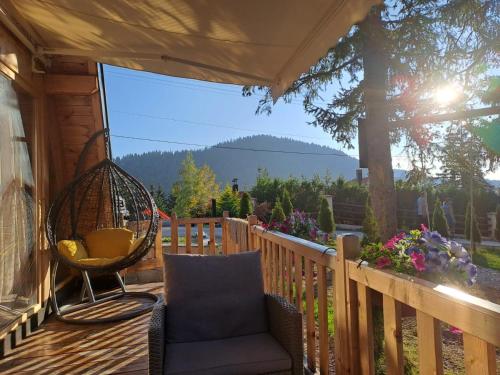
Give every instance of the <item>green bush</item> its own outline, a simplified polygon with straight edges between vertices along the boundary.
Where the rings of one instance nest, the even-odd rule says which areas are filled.
[[[240,206],[239,211],[240,218],[246,219],[249,214],[250,216],[253,212],[253,209],[251,200],[250,195],[246,192],[245,191],[242,195],[240,202]]]
[[[280,201],[278,200],[277,200],[273,209],[270,221],[273,222],[282,223],[285,219],[286,218]]]
[[[365,203],[365,216],[363,222],[363,230],[364,236],[362,241],[362,245],[364,246],[370,243],[375,243],[380,242],[380,236],[378,226],[371,203],[370,195],[368,196]]]
[[[473,241],[477,243],[481,243],[481,235],[478,224],[477,217],[475,210],[472,216],[473,218],[473,227],[472,240],[471,237],[471,221],[470,223],[471,215],[471,210],[470,201],[467,207],[465,219],[465,235],[466,239]]]
[[[322,198],[319,212],[318,217],[319,227],[321,231],[328,234],[332,233],[335,229],[335,224],[333,214],[329,207],[328,202],[326,198]]]
[[[283,202],[282,205],[283,210],[286,217],[289,217],[293,210],[293,206],[291,200],[290,195],[287,189],[285,188],[283,192],[282,201]]]
[[[434,209],[432,219],[432,230],[438,231],[441,235],[445,237],[449,237],[449,227],[446,219],[445,214],[440,201],[439,198],[437,198],[434,205]]]
[[[217,201],[217,212],[218,216],[222,216],[224,211],[228,211],[231,218],[232,217],[239,217],[239,210],[240,202],[238,194],[233,191],[230,185],[226,185],[222,193]]]
[[[500,205],[497,205],[496,212],[496,222],[495,235],[495,239],[498,241],[500,241]]]

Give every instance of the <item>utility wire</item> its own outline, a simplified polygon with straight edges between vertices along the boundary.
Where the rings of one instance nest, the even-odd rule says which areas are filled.
[[[187,124],[204,126],[229,129],[248,132],[255,133],[256,129],[251,129],[235,127],[216,123],[202,122],[169,117],[158,116],[141,113],[132,112],[117,110],[109,110],[111,112],[133,116],[148,118],[153,119],[164,120],[183,123]],[[270,135],[304,138],[320,140],[324,140],[324,138],[310,136],[290,133],[266,133]]]
[[[354,157],[347,154],[341,153],[326,153],[308,152],[292,151],[282,150],[264,149],[250,148],[227,146],[190,143],[181,142],[164,140],[158,139],[137,137],[114,134],[111,134],[111,136],[117,138],[137,140],[155,142],[190,146],[222,149],[233,150],[260,152],[278,153],[285,154],[312,155],[322,156],[326,156],[347,157],[352,158]]]

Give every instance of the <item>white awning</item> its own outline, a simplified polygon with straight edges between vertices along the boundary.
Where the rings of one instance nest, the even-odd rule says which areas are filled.
[[[249,1],[227,0],[60,0],[7,0],[4,12],[26,31],[40,54],[60,54],[90,57],[98,62],[174,76],[225,83],[271,86],[274,98],[282,94],[286,88],[321,57],[356,23],[362,20],[373,5],[381,0],[257,0]]]

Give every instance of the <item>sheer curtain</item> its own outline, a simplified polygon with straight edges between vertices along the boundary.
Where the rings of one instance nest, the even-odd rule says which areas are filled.
[[[34,208],[33,204],[34,182],[30,159],[29,147],[24,128],[18,98],[11,81],[0,74],[0,307],[2,311],[25,308],[33,303],[34,296],[35,264]]]

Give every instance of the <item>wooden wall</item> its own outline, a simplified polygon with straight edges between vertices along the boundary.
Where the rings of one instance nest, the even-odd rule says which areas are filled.
[[[72,180],[78,157],[86,142],[94,132],[103,128],[96,64],[85,59],[61,56],[47,59],[48,64],[42,73],[34,73],[32,66],[32,54],[0,21],[0,73],[12,80],[14,85],[32,98],[34,103],[34,125],[32,162],[35,176],[37,275],[37,304],[17,321],[12,323],[8,328],[0,332],[0,355],[8,351],[10,346],[15,345],[31,326],[32,317],[38,324],[45,314],[49,295],[49,278],[50,254],[45,237],[45,215],[50,204],[59,191]],[[91,151],[86,167],[91,166],[105,157],[104,141],[101,139]]]

